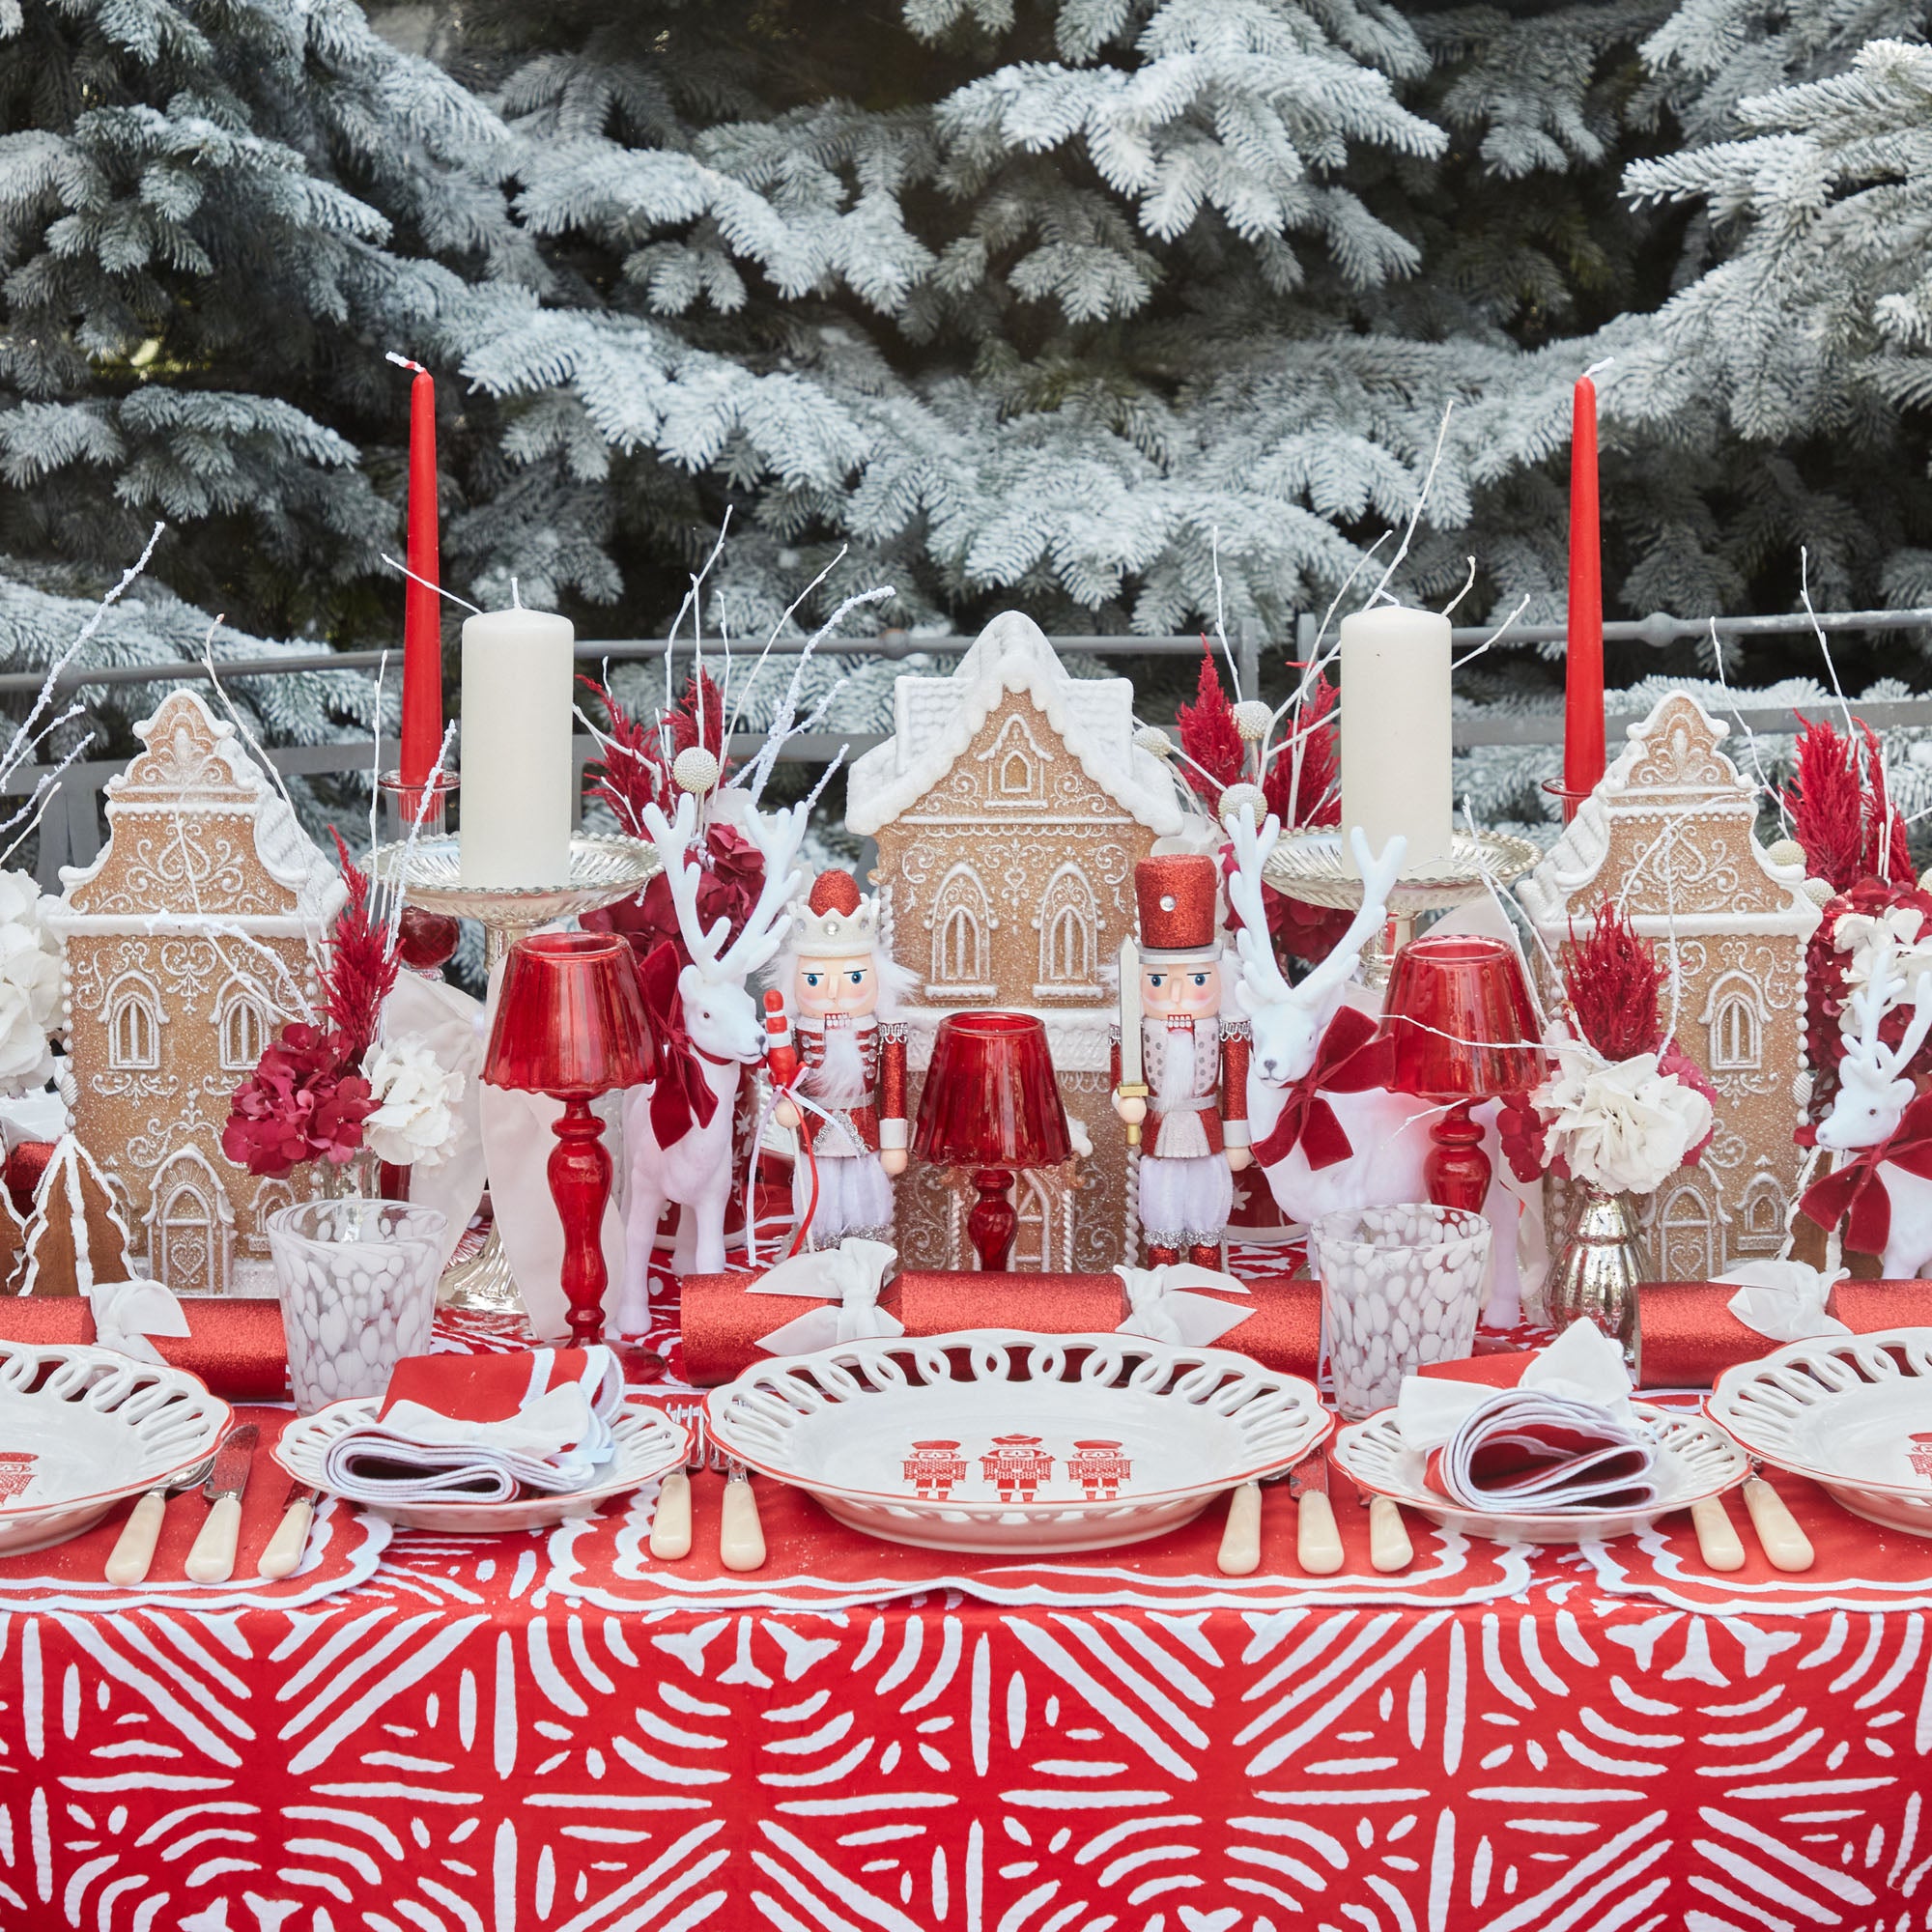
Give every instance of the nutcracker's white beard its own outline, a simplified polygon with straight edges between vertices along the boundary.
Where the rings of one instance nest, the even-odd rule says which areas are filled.
[[[815,1076],[813,1096],[824,1105],[851,1105],[867,1097],[864,1063],[859,1033],[855,1027],[827,1027],[824,1033],[824,1057]]]
[[[1209,1014],[1196,1019],[1191,1030],[1168,1030],[1162,1021],[1148,1026],[1147,1055],[1149,1079],[1156,1100],[1183,1101],[1212,1091],[1212,1080],[1218,1065],[1219,1021]]]

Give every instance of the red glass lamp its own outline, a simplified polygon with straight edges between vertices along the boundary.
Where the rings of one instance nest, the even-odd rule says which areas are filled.
[[[996,1011],[972,1011],[950,1015],[940,1022],[923,1092],[912,1151],[916,1157],[935,1164],[970,1167],[979,1197],[969,1215],[968,1232],[983,1271],[1008,1269],[1018,1217],[1007,1196],[1016,1168],[1051,1167],[1070,1157],[1070,1140],[1042,1023],[1037,1017]]]
[[[1483,1129],[1470,1119],[1470,1106],[1485,1099],[1526,1093],[1543,1080],[1546,1063],[1536,1013],[1516,950],[1502,939],[1473,935],[1427,935],[1405,946],[1395,959],[1384,1002],[1382,1036],[1394,1042],[1394,1089],[1448,1106],[1432,1129],[1433,1146],[1424,1169],[1431,1200],[1437,1206],[1482,1211],[1492,1177],[1492,1163],[1480,1146]]]
[[[548,1179],[566,1236],[560,1280],[567,1299],[572,1339],[582,1346],[601,1336],[607,1273],[602,1248],[602,1221],[611,1189],[612,1162],[603,1144],[603,1126],[588,1103],[603,1093],[638,1085],[648,1077],[646,1021],[630,946],[623,938],[582,933],[541,933],[518,941],[507,956],[482,1079],[500,1088],[546,1094],[564,1102],[564,1112],[552,1125],[558,1142],[548,1161]]]

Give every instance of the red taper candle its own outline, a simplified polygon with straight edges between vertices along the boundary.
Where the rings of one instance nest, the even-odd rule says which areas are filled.
[[[404,667],[399,768],[404,785],[420,785],[428,780],[440,747],[444,729],[439,578],[439,529],[434,381],[428,371],[417,368],[412,390],[408,542]]]
[[[1587,374],[1577,383],[1574,394],[1567,625],[1564,815],[1573,818],[1579,803],[1602,779],[1606,762],[1604,690],[1602,570],[1600,528],[1596,390]]]

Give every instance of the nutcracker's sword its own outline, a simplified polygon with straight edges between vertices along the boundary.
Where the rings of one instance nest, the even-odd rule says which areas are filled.
[[[1145,1100],[1149,1091],[1144,1077],[1140,971],[1140,957],[1135,941],[1131,937],[1122,940],[1119,963],[1120,978],[1119,994],[1121,1036],[1121,1080],[1118,1091],[1122,1097]],[[1125,1124],[1126,1145],[1134,1148],[1141,1142],[1141,1126],[1138,1122]]]

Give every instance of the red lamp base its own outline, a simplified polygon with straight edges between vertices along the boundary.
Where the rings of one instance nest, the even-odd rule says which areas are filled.
[[[967,1231],[982,1271],[1008,1272],[1017,1225],[1017,1212],[1006,1195],[1014,1180],[1011,1172],[998,1169],[979,1169],[973,1174],[973,1183],[980,1195],[968,1214]]]
[[[1468,1100],[1455,1105],[1432,1127],[1432,1149],[1425,1162],[1424,1173],[1431,1202],[1436,1206],[1481,1213],[1492,1177],[1492,1164],[1481,1146],[1483,1128],[1470,1118]]]
[[[558,1142],[547,1163],[547,1176],[565,1236],[560,1281],[568,1303],[568,1321],[573,1342],[581,1347],[599,1341],[605,1324],[603,1302],[608,1277],[601,1241],[604,1213],[611,1191],[612,1164],[602,1139],[604,1127],[585,1097],[564,1098],[564,1112],[552,1125]]]

